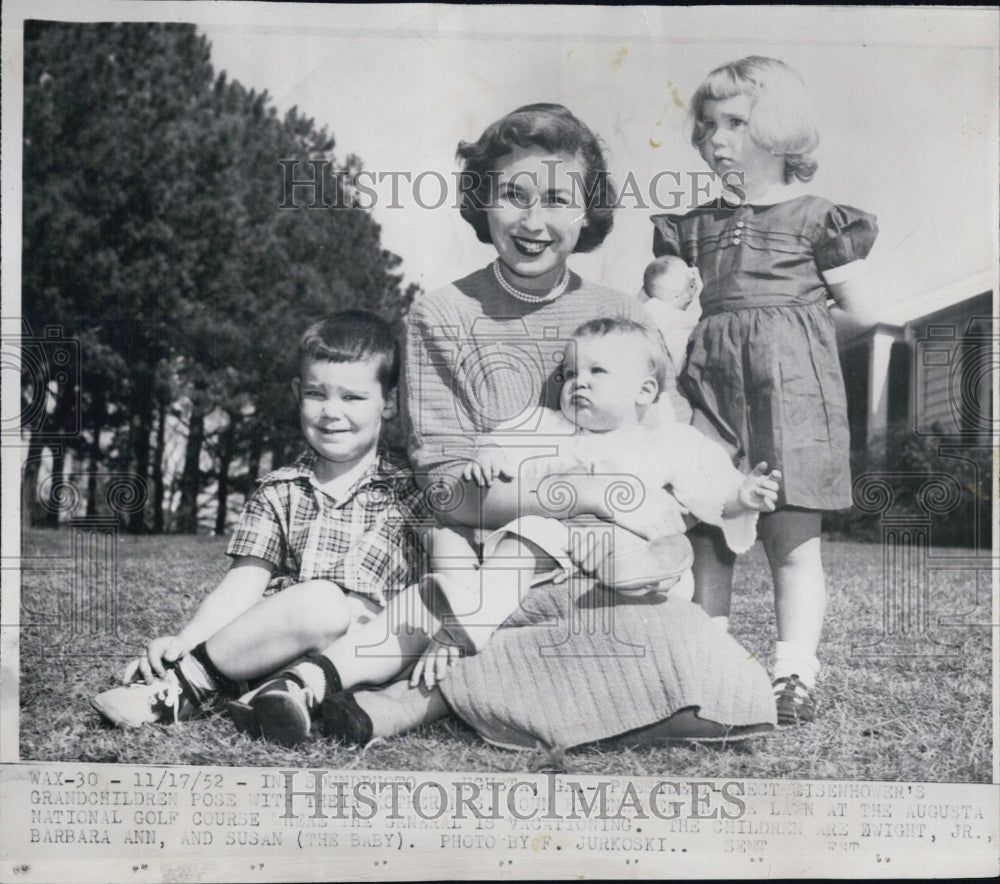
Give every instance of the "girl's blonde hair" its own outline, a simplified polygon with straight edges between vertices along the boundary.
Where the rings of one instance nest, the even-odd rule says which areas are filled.
[[[811,180],[818,165],[812,154],[819,142],[819,136],[803,81],[793,69],[780,60],[758,56],[750,56],[714,69],[694,93],[689,112],[692,144],[699,149],[707,134],[702,118],[704,103],[709,100],[724,100],[743,93],[753,99],[753,108],[749,122],[749,135],[759,146],[785,158],[784,177],[786,184],[796,178],[804,182]]]

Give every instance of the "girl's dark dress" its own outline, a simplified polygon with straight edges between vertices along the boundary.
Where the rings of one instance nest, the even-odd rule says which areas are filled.
[[[877,234],[875,216],[813,196],[802,196],[778,204],[699,208],[685,215],[655,215],[654,254],[679,256],[699,269],[704,283],[701,320],[692,334],[680,382],[696,410],[696,422],[707,419],[726,442],[739,449],[750,467],[762,461],[783,472],[780,504],[822,510],[851,506],[850,446],[845,392],[826,286],[852,277],[850,263],[866,258]]]

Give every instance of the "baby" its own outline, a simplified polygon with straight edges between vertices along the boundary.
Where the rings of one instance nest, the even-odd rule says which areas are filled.
[[[671,359],[679,371],[685,362],[688,339],[698,320],[698,309],[689,309],[703,287],[698,268],[688,266],[683,259],[675,256],[663,256],[654,260],[646,267],[643,287],[638,297],[663,336]]]
[[[499,427],[498,432],[477,438],[464,477],[482,484],[517,476],[521,485],[544,499],[546,480],[606,475],[637,478],[639,485],[638,497],[664,513],[653,535],[664,544],[660,554],[677,562],[675,578],[657,586],[640,575],[659,571],[660,562],[642,563],[650,544],[628,542],[630,531],[615,531],[614,573],[597,574],[599,582],[625,592],[690,588],[690,554],[682,512],[722,528],[730,549],[742,553],[754,543],[758,512],[774,509],[780,475],[761,464],[748,476],[733,468],[727,451],[692,427],[676,423],[644,424],[642,419],[661,394],[667,357],[657,331],[629,319],[599,319],[578,327],[566,358],[559,410],[541,409],[533,435],[521,438]],[[511,562],[534,559],[536,575],[551,579],[553,571],[572,574],[576,567],[570,559],[571,525],[553,518],[526,516],[503,527],[485,540],[482,566],[477,571],[454,569],[428,576],[422,585],[422,599],[443,625],[413,675],[430,683],[441,678],[458,651],[477,652],[520,603],[521,582],[511,570]],[[435,540],[434,560],[451,557],[462,559],[464,538],[444,528]],[[547,436],[558,448],[558,454],[548,457],[517,458]],[[629,528],[629,514],[613,513],[617,524]],[[626,571],[638,568],[639,580],[621,579]]]

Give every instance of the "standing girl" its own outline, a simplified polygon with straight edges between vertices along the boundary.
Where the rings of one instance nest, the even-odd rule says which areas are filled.
[[[680,382],[695,408],[694,424],[727,442],[746,465],[765,461],[785,476],[776,511],[761,518],[759,529],[774,579],[777,628],[774,686],[779,724],[811,721],[815,716],[814,688],[820,665],[816,655],[825,614],[826,592],[820,550],[821,512],[851,506],[850,446],[844,385],[838,355],[834,320],[870,325],[857,279],[878,230],[873,216],[801,191],[818,167],[812,155],[819,140],[802,81],[790,67],[775,59],[752,56],[711,71],[691,101],[692,142],[711,169],[729,185],[724,199],[681,216],[655,215],[654,254],[680,256],[699,269],[704,283],[701,318],[692,336]],[[695,600],[728,628],[734,559],[716,529],[700,525],[690,534],[695,553]]]

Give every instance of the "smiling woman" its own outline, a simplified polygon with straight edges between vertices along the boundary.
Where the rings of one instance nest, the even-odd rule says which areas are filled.
[[[575,197],[577,180],[582,179],[585,169],[582,157],[539,153],[526,148],[516,148],[497,168],[498,201],[487,213],[490,236],[499,256],[498,271],[502,280],[525,291],[550,293],[560,283],[564,289],[569,279],[566,261],[578,244],[581,230],[588,222]]]
[[[474,185],[463,193],[461,212],[483,242],[492,244],[498,253],[495,263],[416,301],[410,313],[403,385],[409,421],[408,451],[414,466],[429,484],[441,481],[460,492],[463,462],[450,453],[463,434],[488,432],[541,406],[557,408],[560,384],[553,380],[565,357],[566,343],[579,323],[597,317],[618,316],[640,319],[639,310],[624,294],[584,281],[566,266],[570,254],[594,250],[612,229],[615,198],[599,140],[562,105],[536,104],[522,107],[490,125],[475,142],[461,142],[457,151],[466,180]],[[501,504],[502,490],[489,495],[487,526],[497,527],[524,511],[515,491]],[[478,502],[464,494],[465,504],[444,517],[451,522],[481,528]]]
[[[465,180],[478,184],[463,193],[462,216],[498,254],[493,264],[417,299],[409,313],[403,387],[408,423],[408,454],[440,524],[431,554],[434,571],[475,573],[469,545],[442,553],[437,536],[494,532],[527,515],[558,519],[615,517],[608,492],[622,476],[574,475],[565,501],[530,491],[527,480],[497,481],[485,488],[463,478],[469,436],[508,431],[530,437],[525,459],[551,456],[565,440],[529,424],[541,406],[558,410],[561,386],[570,397],[580,385],[562,384],[567,371],[587,374],[590,395],[580,393],[570,407],[584,411],[600,426],[616,396],[603,388],[604,370],[638,374],[629,358],[601,352],[599,341],[574,351],[573,332],[590,320],[630,319],[644,328],[641,308],[625,295],[580,279],[566,264],[569,255],[596,248],[610,231],[615,198],[598,138],[563,106],[540,103],[520,108],[489,126],[477,141],[459,144]],[[527,593],[515,614],[490,620],[494,595],[484,590],[477,620],[492,636],[456,665],[433,663],[441,692],[399,682],[383,690],[335,695],[323,707],[323,731],[362,744],[375,736],[390,736],[454,710],[486,739],[505,746],[567,747],[632,732],[633,739],[722,738],[770,728],[775,716],[764,669],[730,637],[720,634],[701,609],[682,600],[623,598],[576,571],[572,581],[543,583]],[[662,491],[645,518],[651,524],[677,503]],[[601,617],[607,629],[590,631],[572,626],[586,616]],[[528,550],[516,554],[528,579],[537,563]],[[661,390],[673,391],[672,374],[657,381]],[[517,567],[500,575],[521,585]],[[615,544],[629,532],[618,526]],[[575,697],[575,707],[568,710],[564,698]]]

